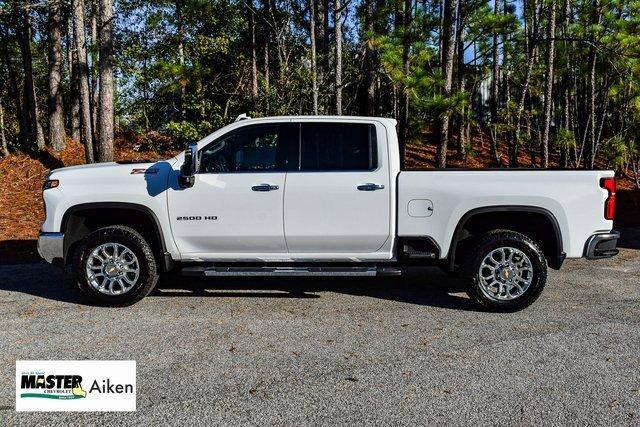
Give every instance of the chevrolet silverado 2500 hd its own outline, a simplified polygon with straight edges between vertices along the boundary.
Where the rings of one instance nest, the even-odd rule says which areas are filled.
[[[615,255],[618,233],[612,230],[616,197],[613,171],[511,170],[445,170],[401,171],[394,120],[363,117],[301,117],[243,118],[188,146],[184,153],[165,161],[143,163],[121,162],[69,167],[52,171],[45,182],[43,193],[46,215],[38,242],[39,253],[50,263],[73,266],[79,290],[95,302],[107,305],[128,305],[141,299],[153,289],[160,273],[179,267],[184,275],[212,276],[261,275],[318,275],[335,276],[398,275],[408,266],[436,265],[466,278],[469,295],[488,310],[513,311],[530,305],[540,294],[547,279],[547,266],[558,270],[566,257],[604,258]]]

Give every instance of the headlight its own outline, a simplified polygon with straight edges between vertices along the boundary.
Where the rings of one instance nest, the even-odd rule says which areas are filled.
[[[59,180],[53,179],[55,180],[47,180],[44,182],[43,191],[51,188],[55,188],[59,186]]]

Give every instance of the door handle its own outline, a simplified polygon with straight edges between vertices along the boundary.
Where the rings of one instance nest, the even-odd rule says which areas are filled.
[[[371,183],[367,183],[365,184],[359,185],[358,184],[357,189],[361,191],[371,191],[380,190],[385,188],[384,185],[380,184]]]
[[[264,184],[255,185],[251,187],[252,191],[263,192],[267,192],[269,191],[278,190],[280,186],[263,183]]]

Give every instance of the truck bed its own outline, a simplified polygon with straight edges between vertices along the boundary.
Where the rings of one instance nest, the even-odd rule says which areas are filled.
[[[440,258],[446,258],[456,227],[464,216],[479,208],[491,213],[491,208],[517,210],[519,206],[533,207],[553,217],[562,232],[562,247],[568,258],[582,257],[586,241],[594,233],[612,230],[613,221],[603,218],[604,203],[608,195],[607,190],[599,186],[601,178],[614,176],[614,171],[532,170],[453,170],[401,171],[398,177],[398,237],[427,235],[440,245]]]

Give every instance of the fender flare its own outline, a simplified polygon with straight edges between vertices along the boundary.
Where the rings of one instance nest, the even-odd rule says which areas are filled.
[[[162,227],[154,211],[144,205],[127,202],[93,202],[89,203],[83,203],[71,206],[64,212],[61,222],[60,229],[61,233],[66,233],[66,231],[70,217],[75,213],[79,211],[93,209],[111,209],[132,210],[137,211],[142,213],[150,219],[154,229],[155,235],[160,246],[160,253],[162,266],[164,271],[168,271],[172,269],[173,265],[173,260],[170,254],[167,250],[166,244],[162,230]],[[65,244],[64,258],[66,261],[67,244]]]
[[[463,229],[466,224],[471,218],[480,214],[495,212],[508,212],[541,214],[549,220],[553,227],[556,240],[556,251],[557,255],[556,259],[550,259],[549,263],[552,268],[559,269],[567,255],[563,251],[563,245],[561,229],[555,216],[548,210],[542,207],[522,205],[502,205],[500,206],[491,206],[476,208],[465,213],[458,222],[454,231],[448,253],[447,262],[447,268],[453,272],[457,245],[461,238]]]

